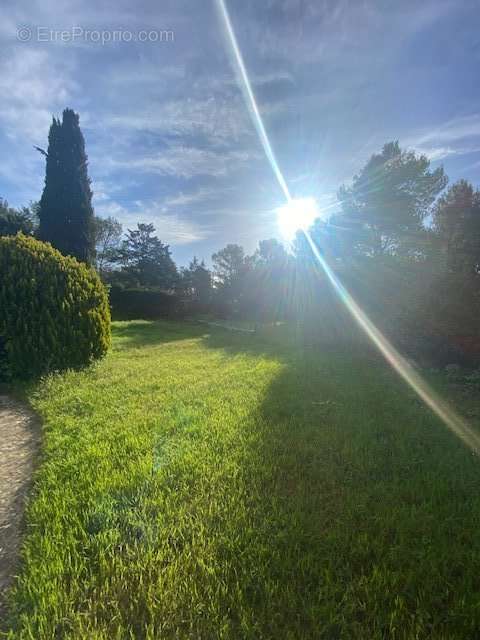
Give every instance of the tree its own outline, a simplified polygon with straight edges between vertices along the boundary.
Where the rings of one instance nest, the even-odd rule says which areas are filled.
[[[283,244],[273,238],[271,239],[263,240],[259,242],[259,246],[254,255],[254,261],[257,266],[262,266],[267,268],[272,272],[283,269],[283,268],[288,262],[288,255]]]
[[[195,256],[187,268],[182,269],[182,288],[186,295],[193,301],[202,305],[207,305],[211,302],[212,286],[212,279],[210,271],[206,267],[204,261],[199,262]]]
[[[13,236],[20,232],[26,235],[32,235],[35,229],[36,216],[35,211],[36,203],[32,203],[29,207],[24,207],[17,209],[10,207],[7,201],[0,198],[0,236]]]
[[[176,266],[172,259],[169,246],[164,244],[154,235],[155,227],[151,224],[138,223],[137,229],[132,230],[128,229],[126,237],[117,254],[116,261],[122,265],[121,270],[123,275],[131,285],[146,287],[153,287],[165,290],[169,290],[174,287],[178,279],[178,274]]]
[[[213,269],[213,277],[214,285],[221,302],[233,305],[238,309],[239,304],[242,296],[245,282],[245,278],[249,265],[249,261],[242,247],[237,244],[228,244],[227,246],[212,255]]]
[[[121,223],[113,217],[102,218],[95,215],[94,220],[94,227],[96,254],[96,266],[100,275],[104,276],[107,269],[113,263],[118,252],[123,231]]]
[[[275,239],[267,239],[259,242],[259,246],[252,257],[252,268],[249,270],[244,294],[247,300],[247,305],[251,313],[263,321],[272,321],[284,317],[293,293],[293,261],[286,251],[283,245]]]
[[[235,244],[228,244],[225,248],[212,255],[214,281],[214,285],[217,292],[217,297],[221,303],[231,306],[236,311],[240,310],[241,301],[245,288],[245,278],[251,264],[250,260],[245,254],[242,246]]]
[[[246,258],[243,247],[236,244],[229,244],[224,248],[211,256],[214,267],[214,277],[217,286],[226,287],[231,287],[241,276],[245,270]]]
[[[474,190],[472,185],[465,180],[461,180],[451,186],[447,192],[438,199],[433,211],[433,228],[440,242],[440,249],[445,256],[448,270],[451,274],[469,275],[478,274],[480,267],[480,190]]]
[[[85,151],[85,141],[79,125],[79,116],[72,109],[64,109],[62,120],[53,118],[48,137],[49,143],[46,155],[46,168],[45,185],[40,202],[39,216],[40,220],[39,238],[50,243],[64,254],[73,256],[82,262],[93,263],[95,255],[94,216],[92,205],[92,193],[87,169],[88,161]]]
[[[428,157],[400,149],[398,142],[391,142],[384,145],[381,153],[373,155],[359,174],[355,176],[351,187],[341,187],[338,193],[342,208],[342,213],[332,218],[332,223],[338,227],[338,234],[346,236],[352,251],[372,256],[399,253],[414,254],[422,249],[423,235],[423,221],[430,211],[431,205],[448,182],[442,167],[431,171]]]

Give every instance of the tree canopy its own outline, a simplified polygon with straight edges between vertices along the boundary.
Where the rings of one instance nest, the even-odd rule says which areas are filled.
[[[14,208],[9,206],[8,202],[0,197],[0,236],[13,236],[20,232],[26,235],[32,235],[36,227],[36,209],[37,205],[34,203],[29,207],[24,206],[19,209]]]
[[[155,234],[155,228],[153,224],[138,223],[137,228],[127,230],[126,238],[122,242],[115,259],[121,266],[121,272],[127,282],[132,285],[146,287],[154,287],[167,290],[174,288],[178,278],[177,267],[172,259],[169,246],[161,242]]]
[[[400,148],[398,141],[386,143],[380,154],[373,154],[360,173],[354,177],[351,187],[342,186],[337,194],[341,205],[341,213],[332,217],[331,223],[337,227],[337,236],[347,238],[347,243],[351,251],[374,256],[396,253],[414,253],[421,250],[421,237],[424,222],[435,199],[447,184],[447,178],[442,167],[430,171],[430,162],[426,156]]]
[[[121,223],[112,216],[105,218],[95,216],[94,221],[94,229],[96,253],[96,266],[101,276],[105,275],[106,271],[115,261],[118,250],[120,246],[123,231]]]
[[[212,280],[211,273],[207,268],[204,261],[199,261],[195,255],[187,268],[182,269],[182,282],[181,287],[184,293],[189,299],[202,305],[206,305],[211,302],[212,292]]]
[[[435,205],[433,212],[433,227],[440,241],[440,247],[446,257],[448,268],[452,273],[466,274],[477,274],[480,266],[480,191],[474,189],[472,185],[464,180],[460,180],[449,188],[447,192],[440,197]]]

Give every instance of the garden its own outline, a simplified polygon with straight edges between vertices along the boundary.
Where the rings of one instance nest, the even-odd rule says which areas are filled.
[[[10,472],[0,477],[5,504],[17,504],[14,522],[5,508],[0,513],[0,531],[10,530],[7,564],[0,564],[2,634],[7,639],[80,638],[98,639],[153,638],[327,638],[474,638],[480,628],[478,597],[480,567],[478,429],[480,425],[477,224],[480,195],[463,180],[444,192],[447,177],[421,156],[390,143],[372,157],[350,187],[341,189],[342,227],[316,220],[310,231],[299,231],[290,247],[274,239],[262,241],[251,256],[235,243],[213,254],[211,268],[196,258],[180,269],[150,223],[141,223],[124,234],[119,221],[95,219],[79,116],[69,109],[51,125],[44,192],[38,206],[18,212],[2,201],[0,211],[0,377],[10,405],[0,405],[0,430]],[[17,406],[24,437],[22,446],[10,442]],[[381,173],[383,188],[371,193],[363,187]],[[29,459],[21,487],[12,470]],[[433,205],[434,227],[421,224]]]

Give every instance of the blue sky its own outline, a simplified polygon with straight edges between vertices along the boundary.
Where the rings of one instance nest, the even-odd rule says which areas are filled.
[[[16,206],[41,197],[45,163],[32,145],[45,146],[51,117],[69,106],[79,112],[87,146],[96,214],[116,216],[126,227],[138,221],[154,222],[160,238],[171,245],[175,258],[182,264],[195,254],[208,260],[212,252],[233,241],[252,251],[259,239],[279,235],[274,209],[283,204],[282,194],[263,153],[236,81],[214,0],[69,0],[2,0],[0,29],[0,195]],[[334,206],[337,187],[352,178],[369,156],[390,139],[399,139],[402,145],[428,154],[435,164],[442,163],[452,181],[463,177],[480,184],[480,8],[477,1],[439,0],[415,2],[351,0],[230,0],[227,4],[266,127],[280,165],[294,196],[315,196],[325,211]],[[115,42],[96,43],[94,32],[122,33]],[[139,32],[147,32],[151,42],[138,42]],[[50,31],[66,31],[63,39]]]

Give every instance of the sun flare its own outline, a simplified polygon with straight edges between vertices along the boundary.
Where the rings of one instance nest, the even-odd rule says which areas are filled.
[[[292,199],[286,204],[276,210],[277,216],[277,222],[283,236],[288,240],[292,240],[298,230],[307,230],[313,223],[316,218],[320,216],[317,204],[314,198],[308,197],[306,198]]]

